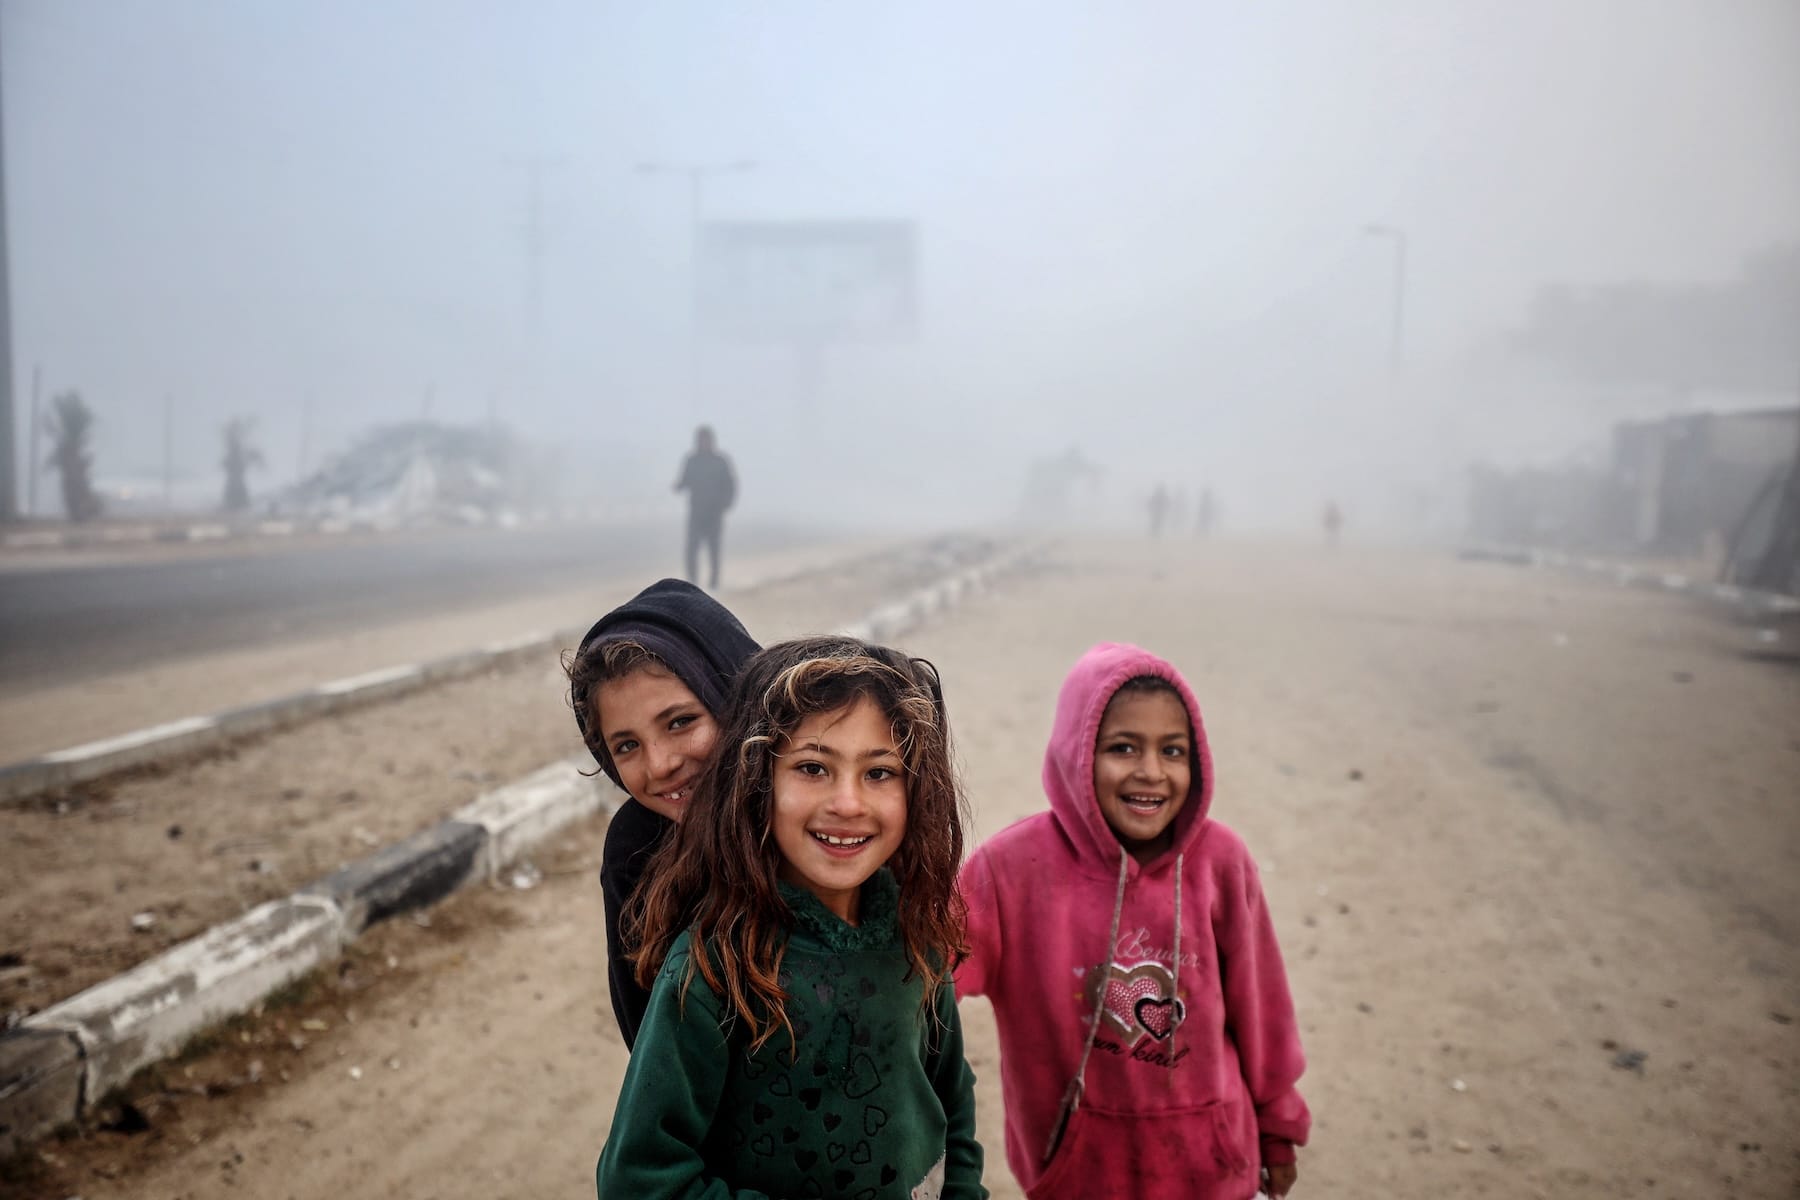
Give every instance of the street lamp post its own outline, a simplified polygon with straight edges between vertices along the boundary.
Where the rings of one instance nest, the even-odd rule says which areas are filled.
[[[689,385],[690,406],[695,416],[700,414],[700,259],[702,227],[705,215],[704,198],[705,181],[711,176],[745,173],[754,170],[757,165],[754,160],[741,159],[727,162],[709,163],[667,163],[656,161],[642,161],[635,167],[640,176],[665,175],[685,178],[688,184],[690,237],[690,324]]]
[[[1394,244],[1394,277],[1390,356],[1390,376],[1397,385],[1402,369],[1403,326],[1406,282],[1407,236],[1401,228],[1373,223],[1364,226],[1364,233],[1374,237],[1391,239]]]

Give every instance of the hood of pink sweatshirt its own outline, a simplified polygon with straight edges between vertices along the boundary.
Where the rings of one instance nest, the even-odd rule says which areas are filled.
[[[1306,1140],[1310,1117],[1295,1087],[1304,1065],[1284,970],[1252,858],[1237,835],[1211,818],[1215,772],[1200,707],[1188,684],[1171,664],[1133,645],[1098,644],[1078,661],[1062,687],[1041,776],[1050,808],[995,834],[972,855],[961,877],[970,912],[971,957],[957,970],[958,994],[990,997],[1000,1035],[1008,1162],[1029,1196],[1118,1195],[1236,1200],[1255,1194],[1260,1164],[1292,1160],[1292,1145]],[[1193,735],[1190,788],[1167,849],[1142,865],[1124,850],[1099,807],[1093,779],[1097,736],[1106,707],[1122,683],[1146,675],[1169,681],[1186,707]]]
[[[1133,678],[1151,676],[1167,681],[1176,689],[1188,714],[1194,741],[1188,797],[1176,817],[1171,850],[1149,864],[1147,869],[1160,868],[1184,852],[1202,830],[1211,803],[1213,767],[1198,701],[1181,675],[1169,663],[1137,647],[1119,643],[1101,643],[1084,654],[1064,680],[1041,775],[1054,818],[1085,863],[1111,877],[1118,872],[1122,847],[1099,808],[1094,785],[1097,734],[1108,704],[1121,685]]]

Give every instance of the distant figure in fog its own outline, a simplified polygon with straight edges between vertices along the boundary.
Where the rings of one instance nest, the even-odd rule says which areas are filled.
[[[1212,531],[1217,516],[1214,495],[1210,486],[1202,487],[1196,503],[1195,525],[1197,534],[1202,537],[1208,536]]]
[[[685,545],[685,573],[689,582],[699,583],[699,555],[704,544],[710,556],[709,588],[715,590],[719,587],[723,520],[736,499],[737,485],[730,459],[717,451],[714,430],[702,424],[695,431],[693,449],[685,459],[673,490],[688,492],[689,506]]]
[[[1337,545],[1343,522],[1343,515],[1335,501],[1328,501],[1323,512],[1322,522],[1328,547]]]
[[[1158,483],[1152,492],[1148,502],[1150,521],[1151,537],[1160,537],[1164,523],[1170,507],[1170,495],[1165,485]]]

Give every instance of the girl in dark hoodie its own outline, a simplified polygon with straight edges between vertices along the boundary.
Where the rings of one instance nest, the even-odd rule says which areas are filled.
[[[627,907],[649,860],[686,809],[694,782],[711,760],[732,679],[759,646],[734,615],[700,588],[679,580],[663,579],[595,622],[565,663],[576,724],[600,768],[630,797],[608,824],[601,868],[611,1001],[626,1047],[632,1048],[649,1001],[649,992],[637,982],[620,931]]]

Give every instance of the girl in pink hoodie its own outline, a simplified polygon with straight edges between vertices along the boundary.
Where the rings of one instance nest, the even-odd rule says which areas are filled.
[[[1129,644],[1101,644],[1084,655],[1064,682],[1042,774],[1051,809],[1016,823],[984,842],[962,870],[972,951],[955,976],[959,996],[989,995],[999,1028],[1008,1164],[1031,1198],[1127,1196],[1137,1200],[1246,1200],[1260,1189],[1284,1196],[1296,1178],[1295,1147],[1306,1141],[1311,1117],[1295,1085],[1305,1067],[1285,972],[1254,862],[1238,835],[1208,816],[1214,776],[1199,707],[1187,683],[1169,663]]]

